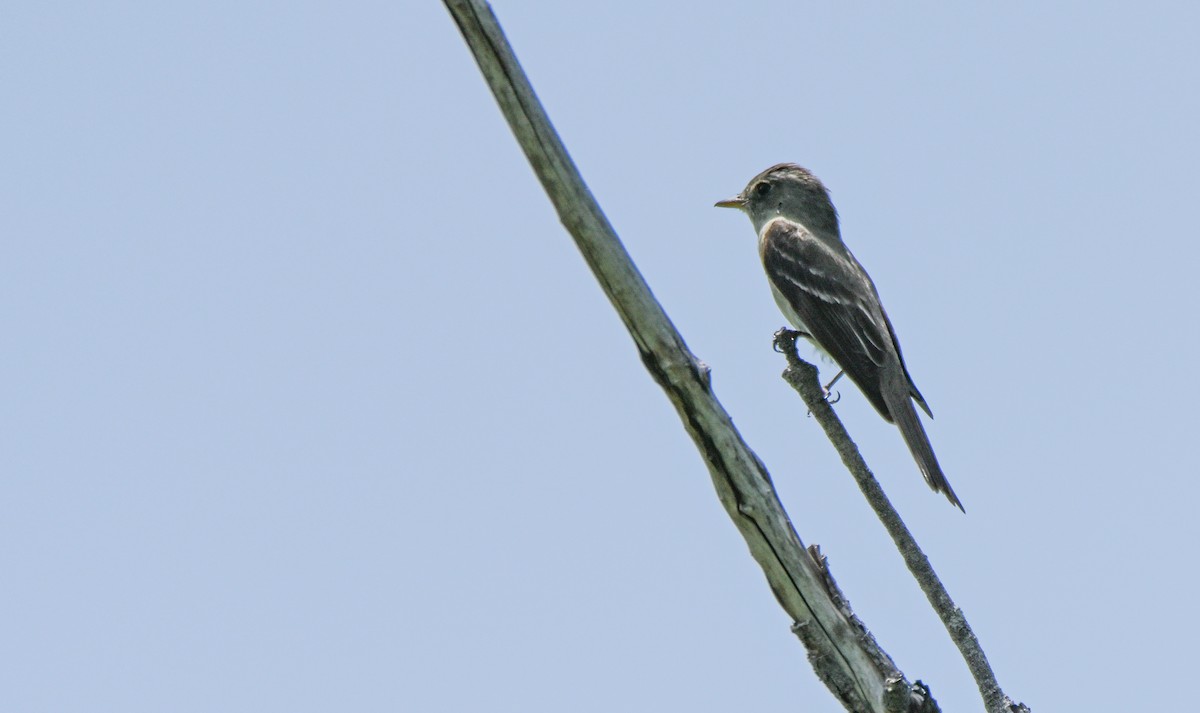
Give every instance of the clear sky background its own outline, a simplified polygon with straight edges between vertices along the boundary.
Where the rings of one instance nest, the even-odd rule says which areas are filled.
[[[719,506],[704,466],[537,185],[441,3],[396,3],[10,3],[0,14],[0,329],[0,707],[3,711],[840,711],[814,674],[744,543]],[[820,544],[854,609],[909,678],[928,681],[945,710],[981,709],[965,665],[819,429],[781,378],[770,334],[783,324],[761,272],[748,219],[711,206],[776,161],[802,162],[830,186],[848,243],[876,280],[916,380],[937,415],[929,434],[967,515],[927,489],[897,433],[847,384],[837,409],[978,634],[1006,691],[1039,711],[1180,710],[1194,674],[1197,517],[1197,166],[1200,162],[1200,10],[1181,2],[1127,9],[1116,3],[849,5],[829,2],[585,3],[498,1],[496,11],[569,150],[651,286],[696,354],[712,366],[715,391],[771,472],[803,541]]]

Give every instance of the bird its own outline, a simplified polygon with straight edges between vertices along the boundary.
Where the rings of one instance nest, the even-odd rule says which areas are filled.
[[[932,418],[932,411],[915,384],[904,361],[896,334],[871,278],[841,239],[838,215],[825,186],[810,170],[793,163],[780,163],[755,176],[737,196],[717,202],[714,206],[741,210],[749,216],[758,235],[759,252],[776,303],[793,326],[821,352],[829,357],[857,386],[885,420],[896,425],[928,485],[965,513],[939,464],[913,402]]]

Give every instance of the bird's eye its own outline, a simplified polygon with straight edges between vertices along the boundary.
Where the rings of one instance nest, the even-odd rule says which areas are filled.
[[[769,192],[770,188],[770,184],[766,182],[761,182],[756,184],[753,190],[756,196],[761,197],[765,196]]]

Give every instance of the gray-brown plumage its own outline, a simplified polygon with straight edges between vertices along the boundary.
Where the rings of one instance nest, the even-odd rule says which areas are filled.
[[[739,208],[749,215],[759,236],[759,250],[776,302],[792,324],[829,357],[855,382],[883,418],[896,424],[929,486],[963,509],[941,469],[912,401],[932,417],[931,411],[907,371],[896,335],[870,278],[842,241],[836,211],[823,184],[809,171],[795,164],[778,164],[757,175],[737,197],[718,202],[716,206]]]

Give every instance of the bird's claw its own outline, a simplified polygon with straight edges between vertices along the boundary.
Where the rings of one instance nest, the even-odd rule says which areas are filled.
[[[823,397],[826,402],[831,405],[838,403],[841,398],[840,392],[829,391],[828,389],[823,389],[824,397]],[[808,417],[812,417],[813,412],[810,408],[805,415]]]
[[[777,353],[786,354],[789,349],[794,352],[797,339],[804,335],[802,332],[783,327],[776,331],[773,336],[773,348]]]

